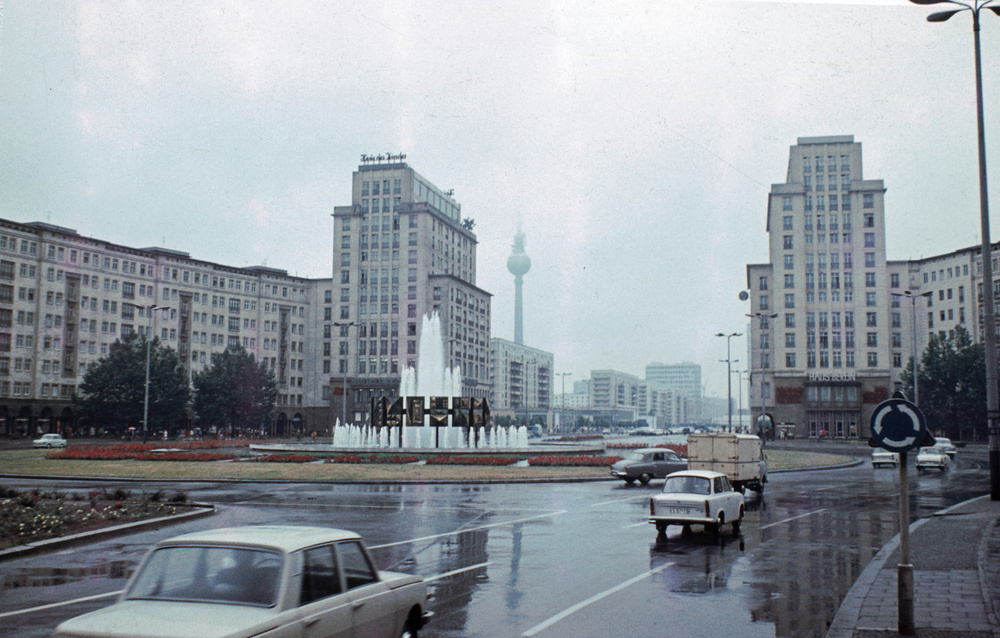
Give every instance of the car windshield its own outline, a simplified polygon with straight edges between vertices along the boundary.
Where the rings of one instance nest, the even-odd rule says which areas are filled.
[[[711,487],[710,480],[706,478],[693,476],[670,476],[665,482],[663,490],[664,493],[681,493],[707,495],[711,493]]]
[[[146,563],[128,592],[127,599],[145,599],[214,602],[274,606],[278,588],[282,561],[279,553],[262,550],[228,547],[178,546],[157,549]]]
[[[939,455],[944,454],[944,450],[939,447],[931,447],[927,448],[924,448],[924,452],[928,454],[934,455],[935,454]]]

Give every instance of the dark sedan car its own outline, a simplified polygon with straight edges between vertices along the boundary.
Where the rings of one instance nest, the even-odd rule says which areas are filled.
[[[644,485],[654,478],[664,478],[671,473],[688,469],[687,461],[671,450],[663,448],[644,448],[632,452],[624,459],[615,463],[611,469],[611,475],[621,479],[631,486],[637,480]]]

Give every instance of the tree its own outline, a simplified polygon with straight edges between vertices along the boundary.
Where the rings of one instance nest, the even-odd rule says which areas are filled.
[[[194,408],[202,424],[214,425],[222,428],[231,435],[236,427],[248,430],[265,430],[270,425],[277,398],[277,385],[273,372],[262,363],[258,364],[253,356],[240,346],[230,346],[222,354],[213,356],[212,365],[194,376],[193,381],[195,391]]]
[[[970,335],[962,326],[958,326],[950,338],[932,334],[921,358],[918,374],[919,406],[924,414],[931,430],[957,440],[985,437],[987,428],[985,363],[983,345],[974,343]],[[908,397],[913,397],[913,364],[912,358],[902,376],[904,391]]]
[[[165,347],[155,337],[151,342],[134,332],[112,344],[108,355],[87,368],[74,401],[83,417],[87,417],[94,425],[113,428],[122,433],[130,426],[141,432],[144,410],[147,346],[150,352],[149,367],[149,414],[148,433],[177,426],[183,418],[190,395],[186,374],[175,351]]]

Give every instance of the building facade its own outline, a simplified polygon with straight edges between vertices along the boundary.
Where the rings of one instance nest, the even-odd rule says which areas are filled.
[[[768,200],[769,263],[747,266],[751,308],[751,406],[754,418],[767,412],[776,426],[799,437],[830,436],[848,438],[868,438],[870,413],[897,385],[907,347],[902,314],[892,293],[903,293],[910,271],[906,262],[886,262],[883,181],[863,178],[861,145],[848,136],[800,138],[791,149],[785,183],[773,185]]]
[[[520,411],[529,412],[547,412],[551,407],[554,354],[499,338],[492,338],[490,355],[492,391],[490,395],[490,404],[493,412],[510,411],[516,414]]]
[[[332,307],[330,281],[289,277],[285,271],[264,267],[239,268],[193,259],[187,253],[159,248],[133,248],[82,236],[72,229],[41,223],[20,223],[0,219],[0,434],[20,436],[118,424],[92,424],[79,421],[71,400],[89,365],[107,355],[114,341],[131,333],[152,334],[178,353],[189,378],[212,364],[212,356],[239,344],[275,372],[279,393],[273,435],[320,427],[328,421],[328,358],[323,358],[320,317]],[[213,424],[197,423],[205,429]]]
[[[464,396],[483,398],[489,396],[491,294],[475,286],[477,241],[472,220],[461,218],[461,208],[449,192],[442,191],[394,156],[388,162],[365,157],[353,176],[351,205],[334,207],[333,272],[335,303],[333,323],[336,364],[331,380],[336,413],[342,410],[345,396],[348,421],[363,421],[372,397],[398,396],[402,366],[416,367],[422,316],[437,313],[440,317],[445,347],[445,366],[462,368]]]

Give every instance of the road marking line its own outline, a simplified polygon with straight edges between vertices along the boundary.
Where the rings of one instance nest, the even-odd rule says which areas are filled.
[[[490,565],[493,563],[488,561],[478,564],[458,569],[432,576],[424,577],[424,581],[429,583],[437,580],[445,578],[465,572],[485,567]]]
[[[778,525],[802,518],[817,514],[826,511],[826,508],[821,509],[810,512],[786,519],[765,525],[759,527],[760,530],[762,530]]]
[[[578,603],[553,616],[523,633],[522,636],[532,636],[585,607],[642,580],[673,566],[676,563],[670,562],[651,570],[623,582],[618,585]]]
[[[612,500],[591,504],[591,507],[600,507],[605,505],[621,503],[636,500],[642,499],[646,499],[650,498],[650,494],[644,494],[625,498]]]
[[[633,524],[625,526],[621,529],[628,529],[642,526],[647,525],[649,525],[649,521],[641,521],[643,522]]]
[[[528,517],[463,529],[412,539],[378,545],[368,546],[369,549],[378,549],[409,544],[442,538],[480,530],[511,525],[516,523],[525,522],[542,518],[546,518],[568,513],[568,510],[558,510],[546,514]]]
[[[60,602],[43,605],[35,607],[18,610],[2,613],[0,613],[0,618],[5,618],[11,616],[36,612],[58,607],[115,596],[120,594],[123,590],[119,590],[111,592]]]

